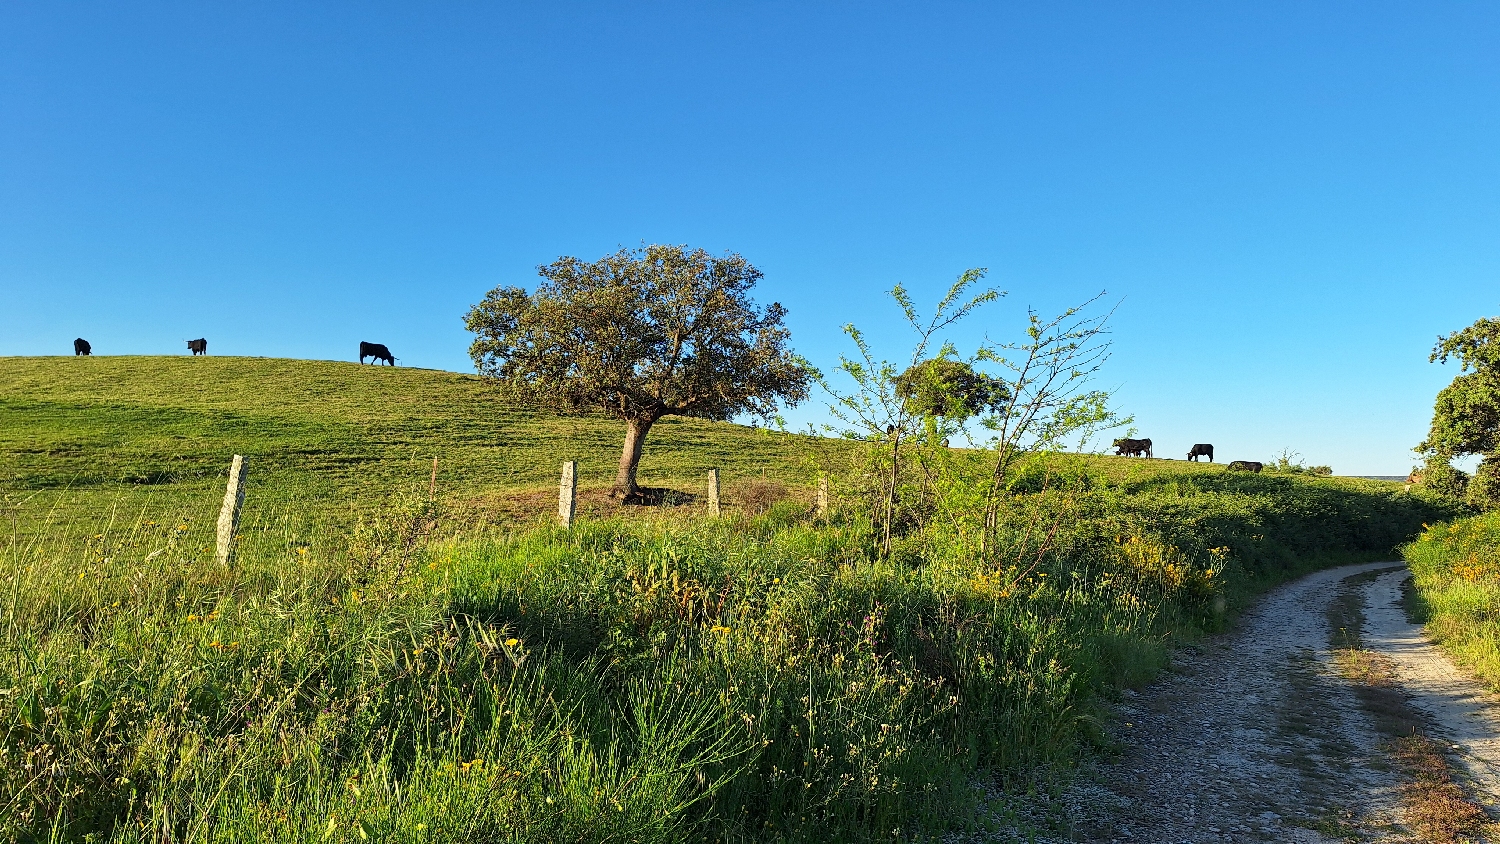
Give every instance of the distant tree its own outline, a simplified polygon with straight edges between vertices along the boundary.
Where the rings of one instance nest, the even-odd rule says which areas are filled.
[[[647,434],[654,423],[667,414],[725,421],[743,412],[766,416],[805,399],[815,371],[788,347],[789,331],[782,325],[786,310],[776,302],[761,310],[749,295],[762,273],[736,253],[718,257],[682,246],[654,245],[612,254],[591,263],[567,256],[537,269],[543,281],[532,294],[519,287],[497,287],[467,313],[466,327],[478,335],[469,350],[479,372],[495,381],[512,396],[532,404],[568,411],[595,411],[626,421],[626,433],[613,494],[619,500],[638,500],[637,469]]]
[[[1468,328],[1440,338],[1428,360],[1445,363],[1452,357],[1460,364],[1460,374],[1437,395],[1429,435],[1416,449],[1425,456],[1424,484],[1452,493],[1460,491],[1471,504],[1486,510],[1500,504],[1500,319],[1481,318]],[[1481,462],[1472,477],[1466,478],[1450,466],[1452,458],[1467,455],[1481,456]]]
[[[1003,381],[976,370],[970,363],[945,357],[938,357],[912,365],[894,379],[896,396],[902,401],[907,413],[918,418],[929,416],[953,419],[965,419],[995,410],[1009,400],[1009,391]]]

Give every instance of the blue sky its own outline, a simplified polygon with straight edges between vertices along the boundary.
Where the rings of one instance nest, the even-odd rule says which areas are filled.
[[[590,258],[646,241],[739,251],[766,273],[760,297],[787,305],[796,348],[827,369],[847,347],[839,326],[855,321],[899,358],[905,339],[884,291],[899,282],[930,302],[966,267],[985,267],[1008,298],[954,339],[1015,336],[1028,306],[1051,312],[1105,290],[1118,302],[1114,355],[1101,381],[1166,456],[1212,441],[1223,458],[1265,459],[1287,446],[1344,474],[1402,474],[1426,429],[1433,396],[1455,371],[1425,362],[1436,336],[1500,310],[1500,5],[1471,3],[723,4],[11,3],[0,11],[0,354],[64,354],[81,334],[102,354],[186,354],[183,339],[207,336],[212,353],[352,359],[359,339],[387,342],[406,365],[469,371],[462,313],[496,284],[534,284],[534,267],[564,254]],[[820,417],[809,405],[793,421]]]

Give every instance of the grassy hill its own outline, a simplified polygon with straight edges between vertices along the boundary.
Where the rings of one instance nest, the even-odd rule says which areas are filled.
[[[453,499],[484,499],[553,489],[561,460],[580,460],[580,486],[586,490],[607,489],[612,482],[623,433],[621,422],[601,417],[566,417],[517,409],[501,402],[477,376],[430,370],[360,365],[346,362],[258,358],[117,356],[0,358],[0,489],[9,493],[62,491],[94,501],[177,492],[197,493],[220,486],[232,453],[251,457],[251,488],[273,499],[345,502],[428,481],[432,457],[439,458],[439,490]],[[726,484],[755,478],[808,487],[819,470],[849,454],[845,443],[732,424],[668,417],[653,427],[641,465],[642,483],[697,491],[708,468],[719,468]],[[1095,467],[1118,480],[1156,484],[1223,474],[1223,464],[1099,459]]]
[[[483,511],[519,515],[546,512],[562,460],[579,460],[581,488],[597,509],[613,478],[623,434],[621,423],[600,417],[562,417],[506,407],[475,375],[338,362],[232,357],[121,357],[0,358],[0,491],[35,515],[59,506],[69,513],[138,509],[145,502],[213,501],[233,453],[248,455],[251,467],[249,508],[290,504],[333,514],[428,482],[432,457],[439,459],[438,486],[444,498]],[[732,424],[667,417],[653,428],[640,469],[643,483],[697,491],[708,468],[719,468],[728,490],[750,478],[804,486],[815,473],[820,452],[838,444]]]
[[[327,362],[186,357],[0,358],[0,514],[10,527],[0,564],[0,839],[24,841],[408,841],[441,842],[909,841],[964,827],[976,816],[974,780],[995,773],[1016,781],[1089,751],[1102,698],[1152,676],[1171,642],[1216,628],[1254,588],[1323,563],[1383,555],[1453,507],[1383,482],[1246,473],[1179,461],[1042,455],[1017,474],[986,554],[975,551],[974,507],[959,503],[904,531],[891,555],[878,553],[871,521],[851,494],[823,521],[795,502],[713,521],[693,507],[617,509],[604,500],[623,432],[613,421],[519,412],[500,405],[478,379],[450,373]],[[854,444],[690,420],[664,420],[652,433],[641,471],[645,483],[697,491],[708,467],[723,471],[730,502],[753,481],[801,488],[854,455]],[[213,523],[231,453],[252,460],[245,521],[234,566],[213,559]],[[553,507],[558,463],[578,458],[594,515],[567,531],[543,524]],[[931,448],[931,460],[969,462],[985,455]],[[440,459],[437,502],[425,496],[432,456]],[[859,473],[833,473],[841,491],[860,484]]]
[[[229,357],[0,357],[0,510],[16,536],[45,536],[57,548],[144,522],[187,524],[184,540],[208,546],[231,454],[247,454],[251,467],[243,528],[248,541],[283,542],[286,535],[336,534],[405,494],[427,490],[433,457],[439,458],[437,491],[452,524],[480,522],[514,524],[545,520],[555,511],[556,480],[562,460],[580,461],[581,513],[598,518],[622,512],[608,497],[623,433],[621,422],[601,417],[560,416],[508,407],[476,375],[330,361]],[[793,498],[808,498],[818,472],[841,473],[856,452],[850,442],[670,416],[654,426],[641,463],[641,482],[699,494],[707,469],[718,467],[731,512],[758,483],[784,485]],[[1312,492],[1387,496],[1400,486],[1376,481],[1229,473],[1222,464],[1093,456],[1083,460],[1124,497],[1106,507],[1144,512],[1145,519],[1203,513],[1202,535],[1235,534],[1222,514],[1238,511],[1241,521],[1275,501],[1284,507]],[[1283,559],[1338,543],[1309,537],[1301,546],[1278,549]],[[1311,533],[1327,532],[1323,522],[1303,521]]]

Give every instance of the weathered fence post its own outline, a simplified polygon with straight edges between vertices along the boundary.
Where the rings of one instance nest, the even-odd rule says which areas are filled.
[[[558,518],[562,527],[569,528],[574,518],[576,507],[577,480],[576,461],[567,461],[562,464],[562,471],[559,492]]]
[[[235,544],[245,493],[245,482],[248,468],[242,455],[234,455],[230,469],[228,483],[217,523],[217,552],[216,557],[219,564],[226,566],[233,562],[235,555]]]
[[[436,478],[438,466],[438,456],[433,457],[431,475],[429,490],[429,499],[435,499]]]
[[[720,516],[719,485],[719,477],[717,468],[708,470],[707,495],[709,511],[711,516],[716,518]]]
[[[818,477],[818,483],[815,504],[815,509],[816,517],[820,519],[826,519],[828,514],[829,506],[829,481],[826,474]]]

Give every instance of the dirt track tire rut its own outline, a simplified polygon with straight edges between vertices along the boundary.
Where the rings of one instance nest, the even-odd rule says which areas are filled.
[[[1234,631],[1177,654],[1171,673],[1138,694],[1126,694],[1110,732],[1118,750],[1083,774],[1065,793],[1063,810],[1070,830],[1062,840],[1110,842],[1277,842],[1416,841],[1402,823],[1398,775],[1380,748],[1382,738],[1331,661],[1329,609],[1351,578],[1369,579],[1400,564],[1378,563],[1327,569],[1273,590],[1240,620]]]

